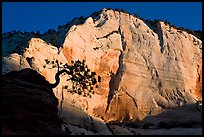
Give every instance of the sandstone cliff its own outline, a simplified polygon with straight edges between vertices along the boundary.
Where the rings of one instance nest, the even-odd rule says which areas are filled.
[[[151,25],[129,14],[112,10],[103,9],[99,12],[94,14],[87,18],[83,24],[73,24],[65,35],[63,44],[58,48],[39,38],[32,38],[24,49],[19,55],[15,53],[8,56],[3,57],[3,69],[2,73],[6,73],[13,70],[19,70],[25,68],[31,68],[38,71],[41,74],[51,83],[55,81],[54,77],[57,70],[56,68],[45,67],[45,59],[57,59],[64,63],[69,63],[73,60],[84,59],[91,70],[95,72],[102,77],[102,81],[92,98],[85,98],[78,95],[68,93],[62,88],[68,84],[64,75],[62,76],[60,85],[53,90],[55,94],[62,103],[62,110],[66,110],[67,102],[71,103],[76,106],[81,108],[89,114],[100,118],[109,122],[129,122],[137,120],[141,120],[150,115],[155,115],[170,107],[174,107],[180,104],[186,104],[195,103],[195,100],[202,99],[202,41],[187,32],[173,28],[161,22]]]

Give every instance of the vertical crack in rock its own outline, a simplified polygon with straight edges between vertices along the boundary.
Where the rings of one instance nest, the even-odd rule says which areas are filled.
[[[117,71],[116,74],[112,73],[112,70],[110,73],[112,74],[110,75],[111,77],[109,84],[109,88],[110,88],[108,97],[108,101],[107,106],[105,111],[106,113],[109,107],[111,99],[112,101],[113,96],[116,92],[117,91],[118,91],[119,86],[124,70],[123,57],[124,59],[124,52],[126,49],[126,45],[127,45],[124,39],[124,36],[121,30],[120,26],[119,25],[118,31],[121,37],[123,51],[121,51],[121,53],[119,57],[119,66]]]
[[[156,30],[159,40],[160,50],[162,54],[164,51],[164,47],[163,38],[163,34],[162,30],[161,25],[160,26],[158,22],[157,25]]]
[[[155,22],[150,22],[152,21],[148,22],[146,21],[144,22],[150,29],[154,30],[152,31],[156,33],[154,34],[157,34],[159,41],[160,49],[161,53],[163,53],[165,49],[164,48],[164,44],[163,35],[162,28],[159,22],[158,21],[155,25]],[[152,35],[154,36],[153,32]]]
[[[131,96],[128,92],[124,91],[133,101],[136,108],[137,110],[138,108],[138,107],[137,103],[134,98],[134,97]]]
[[[126,49],[127,44],[126,43],[124,39],[125,39],[124,36],[124,35],[121,30],[120,26],[119,25],[118,31],[121,37],[122,45],[123,51],[127,50]],[[122,52],[122,54],[123,54],[123,53]]]

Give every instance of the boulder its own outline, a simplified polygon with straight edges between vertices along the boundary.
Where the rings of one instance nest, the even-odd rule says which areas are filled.
[[[45,79],[45,78],[35,71],[31,69],[27,68],[20,71],[13,71],[6,74],[2,76],[2,105],[1,113],[2,115],[2,135],[58,135],[62,133],[61,126],[62,122],[58,115],[58,100],[51,89],[47,88],[49,84]]]

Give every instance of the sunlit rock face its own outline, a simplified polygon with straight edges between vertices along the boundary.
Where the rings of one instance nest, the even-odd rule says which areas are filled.
[[[5,74],[11,71],[18,71],[22,69],[29,68],[30,68],[30,66],[24,57],[21,57],[23,56],[16,53],[14,53],[7,56],[8,57],[3,57],[2,60],[2,74]]]
[[[51,84],[55,81],[54,77],[57,70],[56,68],[44,68],[45,59],[57,59],[62,62],[70,64],[72,60],[84,59],[91,70],[102,77],[102,81],[92,98],[87,98],[74,94],[69,93],[64,90],[63,86],[67,85],[66,76],[62,76],[60,85],[54,89],[55,95],[61,100],[63,94],[63,99],[76,106],[83,108],[88,114],[99,117],[106,121],[127,122],[144,119],[147,115],[155,115],[165,108],[177,106],[179,101],[186,103],[192,103],[198,99],[202,99],[202,41],[184,31],[178,30],[160,22],[151,26],[139,19],[129,14],[112,10],[104,9],[96,14],[91,16],[82,24],[72,26],[65,36],[64,42],[59,49],[47,43],[40,39],[33,38],[21,56],[30,61],[29,65],[43,75]],[[10,66],[8,63],[3,66]]]

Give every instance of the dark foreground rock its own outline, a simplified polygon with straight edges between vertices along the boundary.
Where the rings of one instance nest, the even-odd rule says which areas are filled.
[[[46,88],[49,84],[44,77],[39,74],[35,71],[30,69],[23,69],[25,70],[11,72],[2,76],[2,108],[2,134],[5,135],[46,135],[44,134],[51,135],[61,134],[61,121],[58,115],[58,100],[55,96],[51,89]]]
[[[30,69],[26,69],[19,71],[13,71],[2,76],[2,112],[2,134],[5,135],[202,135],[202,111],[198,110],[197,104],[186,104],[180,107],[169,108],[157,115],[147,117],[140,122],[118,124],[114,123],[106,123],[102,120],[91,116],[86,113],[81,109],[71,104],[65,100],[63,100],[62,111],[58,112],[59,106],[58,100],[51,89],[47,88],[49,84],[44,77],[39,74],[35,71]]]

